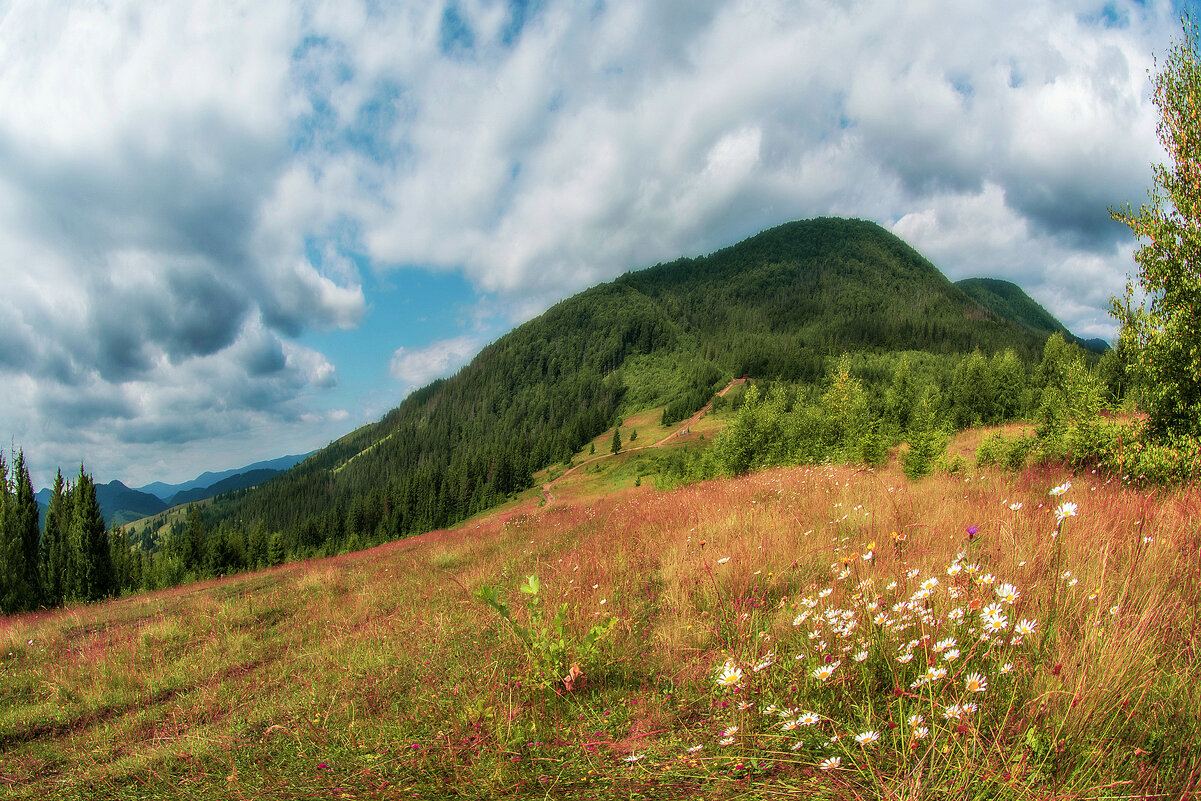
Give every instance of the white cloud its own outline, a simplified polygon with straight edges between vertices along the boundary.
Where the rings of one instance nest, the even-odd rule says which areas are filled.
[[[397,348],[393,354],[389,373],[409,390],[423,386],[438,378],[450,375],[468,362],[486,344],[478,336],[463,335],[457,337],[436,341],[420,348]]]
[[[243,436],[317,416],[311,398],[335,385],[335,364],[296,340],[310,330],[354,329],[370,307],[361,266],[379,272],[411,266],[461,272],[521,319],[588,285],[661,260],[704,253],[786,220],[828,214],[873,218],[908,238],[953,278],[983,274],[1014,279],[1080,334],[1109,333],[1105,302],[1131,268],[1129,237],[1107,219],[1106,206],[1143,199],[1159,150],[1146,72],[1178,32],[1178,9],[1165,2],[1067,0],[1030,6],[977,2],[884,3],[757,0],[631,4],[532,3],[519,30],[507,3],[483,0],[453,4],[473,44],[442,52],[447,4],[264,0],[80,3],[14,0],[0,27],[0,285],[0,381],[16,389],[0,421],[33,452],[68,453],[72,441],[103,443],[115,464],[148,457],[139,443]],[[392,373],[412,387],[459,367],[481,343],[458,337],[393,354]]]

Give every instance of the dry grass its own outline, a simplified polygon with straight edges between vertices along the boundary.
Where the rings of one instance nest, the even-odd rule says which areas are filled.
[[[740,797],[802,792],[818,797],[968,797],[956,777],[971,774],[989,796],[1101,798],[1142,794],[1180,797],[1195,790],[1201,769],[1197,648],[1201,584],[1201,492],[1149,493],[1081,475],[1063,500],[1046,494],[1067,476],[1049,469],[933,477],[911,485],[895,469],[788,468],[661,493],[646,486],[597,498],[584,482],[564,482],[555,503],[538,510],[532,498],[482,520],[367,551],[97,605],[5,620],[0,635],[0,791],[13,798],[195,798]],[[961,551],[1022,591],[1013,617],[1037,618],[1046,642],[1022,655],[1010,705],[965,744],[912,772],[902,751],[860,764],[853,752],[835,773],[765,747],[763,736],[722,749],[717,734],[732,719],[713,676],[728,659],[748,664],[768,651],[799,647],[793,620],[799,599],[837,582],[830,566],[846,559],[856,578],[941,575]],[[579,633],[610,614],[620,618],[601,666],[581,691],[560,695],[536,689],[523,648],[470,591],[487,582],[512,590],[531,572],[540,576],[547,603],[569,602],[569,630]],[[1059,499],[1080,505],[1056,539],[1052,509]],[[874,561],[858,557],[875,542]]]

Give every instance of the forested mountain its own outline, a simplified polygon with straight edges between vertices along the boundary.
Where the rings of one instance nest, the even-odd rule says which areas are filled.
[[[565,300],[491,344],[457,374],[416,391],[380,421],[354,431],[292,469],[255,488],[221,496],[203,511],[207,526],[260,528],[280,534],[279,548],[294,554],[365,544],[451,524],[531,485],[531,473],[570,456],[624,412],[665,405],[664,420],[682,419],[699,407],[732,375],[816,382],[834,357],[847,352],[923,351],[944,354],[1013,350],[1021,360],[1036,360],[1050,331],[1063,329],[1056,321],[1032,317],[1033,300],[1017,304],[1010,292],[1008,305],[979,301],[954,285],[915,250],[877,224],[857,220],[817,219],[782,225],[706,257],[680,260],[625,275]]]
[[[1060,333],[1068,340],[1096,353],[1103,353],[1110,346],[1103,340],[1097,339],[1083,340],[1071,334],[1061,323],[1017,285],[1006,280],[991,278],[971,278],[958,281],[954,285],[970,297],[999,316],[1013,321],[1033,331],[1045,334]]]
[[[168,484],[157,481],[135,489],[140,492],[151,494],[166,502],[170,506],[195,500],[199,497],[206,498],[232,489],[250,486],[256,482],[248,481],[237,488],[226,481],[248,473],[254,473],[260,481],[272,474],[291,468],[311,454],[300,454],[284,456],[218,472],[205,472],[193,479],[179,484]],[[213,490],[209,494],[197,496],[194,490]],[[261,471],[270,471],[269,475]],[[180,493],[192,493],[187,496]]]

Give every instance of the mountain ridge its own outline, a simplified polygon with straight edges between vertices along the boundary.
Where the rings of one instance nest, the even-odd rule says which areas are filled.
[[[228,494],[205,510],[212,523],[236,519],[284,531],[287,551],[301,553],[346,542],[379,541],[444,526],[485,509],[531,484],[532,472],[568,458],[625,412],[661,406],[683,420],[733,375],[816,383],[825,373],[831,358],[843,352],[881,353],[914,350],[946,355],[1013,349],[1027,363],[1037,358],[1052,329],[1024,324],[966,294],[910,245],[875,223],[835,217],[790,222],[703,257],[679,259],[628,273],[567,298],[493,342],[454,375],[417,390],[380,419],[343,436],[296,467],[251,490]]]

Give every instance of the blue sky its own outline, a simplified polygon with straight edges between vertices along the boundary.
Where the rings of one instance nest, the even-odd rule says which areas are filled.
[[[913,3],[764,0],[650,2],[404,2],[253,0],[95,1],[13,0],[0,18],[0,329],[0,434],[26,450],[39,485],[83,460],[99,481],[166,482],[321,446],[394,407],[409,391],[462,366],[485,344],[564,297],[633,268],[711,251],[788,220],[839,214],[875,220],[912,243],[953,279],[981,275],[1014,279],[1081,336],[1111,336],[1107,299],[1124,288],[1133,242],[1105,213],[1108,206],[1145,200],[1152,163],[1161,159],[1146,76],[1178,32],[1182,4],[1065,0],[1027,5],[941,0]]]

